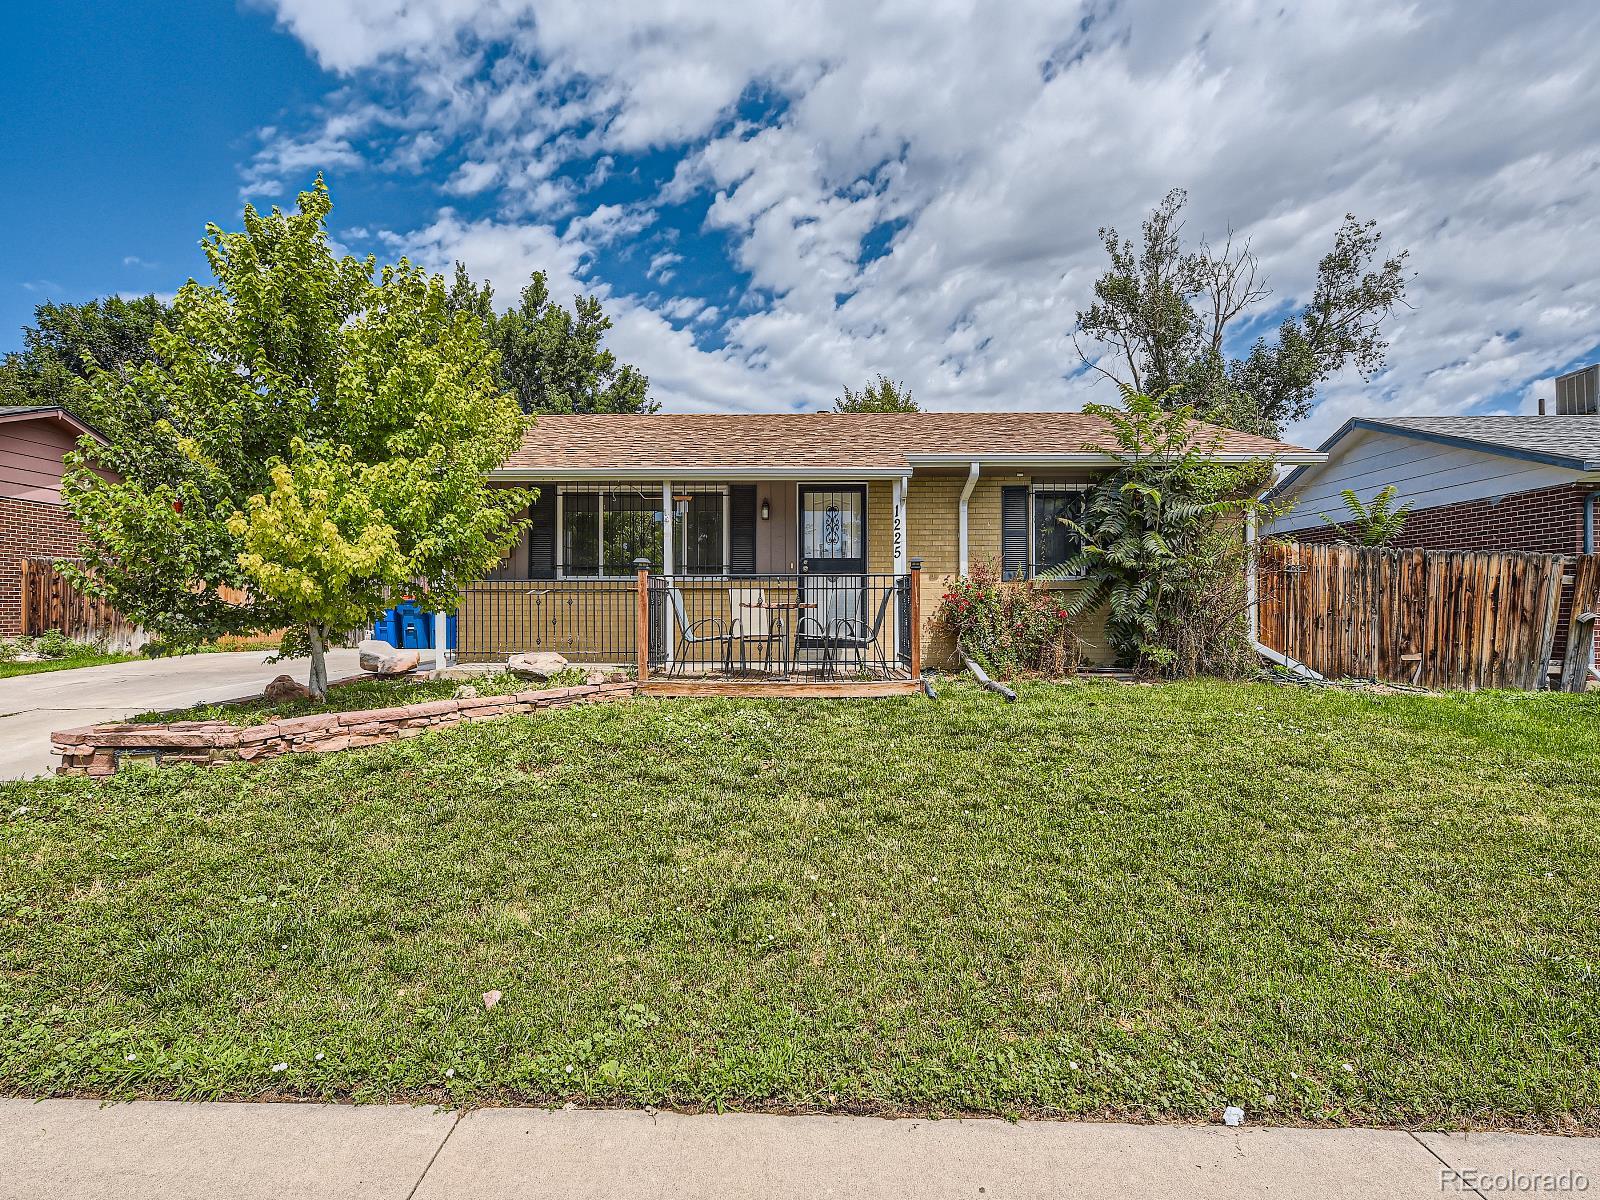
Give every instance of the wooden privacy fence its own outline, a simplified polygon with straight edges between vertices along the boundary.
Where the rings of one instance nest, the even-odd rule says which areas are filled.
[[[1531,690],[1554,686],[1577,692],[1586,687],[1596,608],[1600,603],[1600,557],[1522,553],[1372,549],[1346,545],[1270,543],[1261,547],[1258,633],[1262,643],[1328,677],[1368,678],[1446,689],[1505,688]]]
[[[107,602],[81,593],[57,567],[82,564],[78,559],[23,558],[22,562],[21,629],[24,636],[36,636],[55,629],[75,641],[103,644],[110,650],[121,652],[136,649],[148,640],[143,629],[131,623]],[[216,589],[218,596],[229,605],[245,604],[249,598],[246,592],[237,588],[223,586]]]
[[[55,629],[75,641],[103,643],[115,651],[130,648],[142,642],[142,631],[130,623],[107,602],[81,593],[57,567],[76,560],[25,558],[22,571],[22,631],[24,635],[36,636]]]

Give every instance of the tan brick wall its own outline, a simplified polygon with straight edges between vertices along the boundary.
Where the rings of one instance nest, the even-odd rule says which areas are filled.
[[[922,611],[924,618],[924,657],[929,665],[948,668],[953,665],[954,644],[931,624],[946,588],[959,574],[959,501],[966,480],[960,476],[912,478],[907,505],[908,555],[923,559]],[[990,564],[998,568],[1001,557],[1001,490],[1010,480],[999,477],[980,477],[968,501],[969,566]],[[1096,613],[1083,622],[1080,635],[1085,639],[1084,654],[1089,661],[1100,663],[1110,662],[1111,653],[1104,636],[1104,613]],[[1077,585],[1058,583],[1045,586],[1070,592]]]

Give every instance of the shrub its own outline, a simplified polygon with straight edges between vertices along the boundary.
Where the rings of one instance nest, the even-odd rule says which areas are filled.
[[[1024,670],[1060,676],[1077,668],[1079,657],[1073,619],[1059,595],[1037,588],[1027,581],[1003,582],[993,564],[984,564],[952,583],[942,598],[935,615],[936,623],[957,641],[957,645],[993,675],[1008,677]]]
[[[36,644],[36,652],[42,657],[48,659],[62,659],[82,651],[80,646],[58,630],[49,630],[39,637]]]
[[[1129,392],[1126,410],[1091,404],[1085,410],[1110,421],[1117,444],[1099,448],[1118,465],[1092,488],[1079,520],[1065,522],[1081,542],[1081,550],[1061,568],[1061,574],[1082,576],[1086,584],[1066,605],[1074,618],[1105,605],[1107,636],[1120,664],[1155,676],[1188,677],[1203,674],[1237,678],[1258,665],[1248,634],[1247,574],[1252,552],[1243,536],[1243,521],[1272,515],[1254,496],[1268,480],[1263,464],[1221,465],[1212,457],[1221,435],[1193,422],[1191,409],[1163,413],[1155,400]]]

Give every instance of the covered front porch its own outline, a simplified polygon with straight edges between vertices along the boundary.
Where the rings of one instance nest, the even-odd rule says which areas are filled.
[[[455,658],[463,664],[502,661],[513,654],[552,651],[579,665],[625,667],[655,685],[708,686],[718,681],[793,686],[915,680],[920,674],[920,590],[904,538],[908,478],[812,479],[529,480],[539,493],[529,513],[530,530],[491,577],[466,589],[456,613]]]

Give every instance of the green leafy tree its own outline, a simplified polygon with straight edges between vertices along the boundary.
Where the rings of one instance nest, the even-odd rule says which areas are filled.
[[[1367,547],[1377,547],[1392,543],[1402,530],[1412,507],[1411,501],[1395,508],[1394,501],[1398,488],[1391,483],[1378,491],[1369,503],[1363,503],[1353,489],[1344,489],[1340,494],[1350,518],[1342,524],[1322,513],[1322,520],[1338,531],[1343,539]]]
[[[648,396],[648,378],[602,345],[613,324],[596,296],[576,296],[571,311],[551,300],[545,272],[534,272],[515,307],[502,315],[495,312],[491,285],[474,283],[463,264],[458,262],[448,297],[453,310],[471,314],[482,321],[497,352],[500,385],[514,394],[525,413],[633,413],[658,411],[659,405]]]
[[[175,300],[173,324],[153,331],[150,360],[130,371],[92,373],[88,383],[98,403],[166,410],[151,427],[78,450],[64,490],[69,505],[92,539],[79,582],[170,643],[288,627],[311,656],[310,687],[319,697],[327,690],[324,651],[331,638],[374,619],[397,590],[413,590],[429,611],[452,607],[462,587],[492,567],[520,534],[528,493],[486,486],[486,473],[504,461],[520,442],[525,418],[495,380],[495,355],[480,321],[450,309],[444,282],[403,261],[377,270],[374,261],[333,255],[325,231],[331,202],[320,177],[291,213],[246,208],[240,233],[209,226],[203,244],[216,284],[187,283]],[[112,483],[90,468],[116,472]]]
[[[1176,188],[1149,214],[1138,245],[1107,227],[1099,231],[1112,266],[1095,284],[1093,304],[1078,313],[1074,341],[1082,361],[1126,390],[1157,397],[1165,408],[1190,408],[1204,420],[1277,437],[1286,424],[1309,413],[1322,382],[1349,366],[1368,379],[1385,367],[1387,346],[1381,329],[1395,308],[1405,303],[1407,252],[1378,261],[1381,236],[1374,223],[1348,215],[1318,266],[1311,301],[1281,322],[1273,340],[1259,336],[1243,358],[1228,353],[1231,335],[1254,317],[1272,294],[1249,243],[1236,244],[1231,234],[1219,248],[1203,242],[1193,252],[1184,249],[1182,215],[1187,193]],[[1099,344],[1100,352],[1091,358],[1081,339]]]
[[[853,391],[849,386],[844,387],[842,395],[836,400],[832,412],[914,412],[920,410],[913,397],[910,389],[880,373],[874,380],[858,391]]]
[[[0,358],[0,406],[35,405],[60,405],[110,437],[125,429],[146,429],[166,412],[163,400],[152,396],[153,409],[135,409],[102,403],[101,394],[88,385],[92,375],[108,373],[127,375],[151,360],[151,340],[155,330],[173,325],[173,309],[152,295],[133,299],[114,297],[77,304],[46,302],[35,307],[35,324],[23,330],[24,347]]]
[[[1110,422],[1113,445],[1094,447],[1117,463],[1090,491],[1078,520],[1062,519],[1080,543],[1078,553],[1046,576],[1082,578],[1083,586],[1068,599],[1065,610],[1076,620],[1105,607],[1107,637],[1121,665],[1152,673],[1186,676],[1203,673],[1237,676],[1255,662],[1248,638],[1247,547],[1239,518],[1271,516],[1254,497],[1262,480],[1260,468],[1250,464],[1224,465],[1211,460],[1219,437],[1194,421],[1190,410],[1167,411],[1153,398],[1129,392],[1125,409],[1091,404],[1085,410]]]

